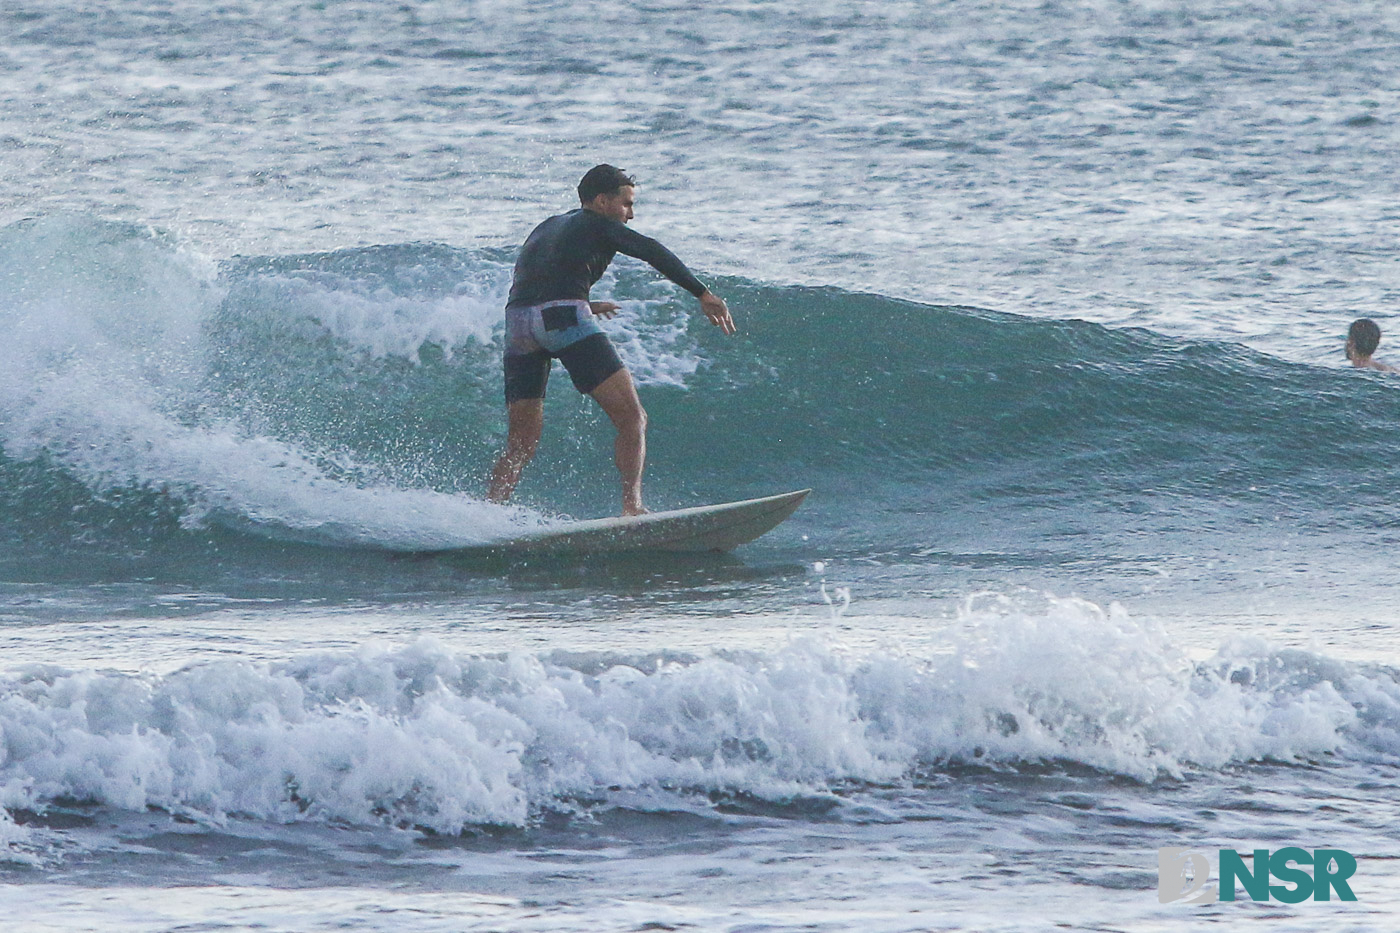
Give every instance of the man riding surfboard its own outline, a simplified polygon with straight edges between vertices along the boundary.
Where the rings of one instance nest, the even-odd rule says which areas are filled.
[[[508,502],[527,463],[534,457],[542,433],[544,393],[554,357],[561,360],[579,392],[590,395],[599,403],[616,428],[615,461],[622,481],[622,515],[646,513],[642,498],[646,419],[633,379],[594,317],[611,318],[620,308],[614,302],[590,302],[588,294],[618,252],[643,260],[699,300],[702,312],[726,334],[735,334],[735,326],[725,302],[708,290],[674,254],[660,243],[625,226],[634,216],[636,181],[613,165],[601,164],[587,171],[577,187],[581,208],[546,219],[533,230],[519,252],[506,309],[506,345],[503,360],[508,429],[506,447],[494,467],[488,491],[490,502]]]

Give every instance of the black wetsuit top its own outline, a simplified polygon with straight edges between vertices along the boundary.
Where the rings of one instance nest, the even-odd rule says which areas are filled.
[[[658,241],[635,232],[624,224],[587,209],[578,209],[548,218],[533,230],[522,247],[516,263],[507,308],[527,307],[557,300],[587,300],[591,287],[603,274],[618,252],[643,260],[676,284],[697,297],[707,289],[676,256]]]

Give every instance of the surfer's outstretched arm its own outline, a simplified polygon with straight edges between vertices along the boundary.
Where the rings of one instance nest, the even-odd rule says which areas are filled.
[[[706,289],[698,298],[703,312],[711,323],[720,328],[725,334],[732,335],[736,333],[736,327],[725,301]],[[590,309],[593,315],[607,319],[614,317],[620,309],[620,305],[611,301],[589,301]]]
[[[678,257],[658,241],[635,232],[613,217],[613,222],[605,226],[613,249],[646,262],[663,275],[695,296],[700,302],[702,310],[710,321],[725,333],[732,335],[736,330],[732,317],[725,302],[709,290]]]
[[[703,311],[712,324],[720,328],[722,332],[728,335],[736,334],[736,327],[725,301],[706,289],[698,298]]]

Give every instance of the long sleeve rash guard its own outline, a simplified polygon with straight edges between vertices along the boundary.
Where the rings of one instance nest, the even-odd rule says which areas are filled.
[[[558,300],[587,300],[592,286],[603,274],[618,252],[643,260],[680,287],[698,297],[707,289],[674,254],[658,241],[633,231],[627,225],[586,209],[581,208],[546,219],[533,230],[522,247],[516,262],[507,308],[527,307]]]

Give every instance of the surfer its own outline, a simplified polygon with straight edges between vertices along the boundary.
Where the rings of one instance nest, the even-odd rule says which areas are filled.
[[[655,240],[630,230],[626,225],[634,216],[636,181],[614,165],[599,164],[585,173],[577,188],[581,208],[546,219],[532,231],[519,252],[506,309],[506,346],[503,359],[508,428],[506,447],[493,468],[487,499],[500,504],[509,500],[527,463],[534,457],[542,432],[544,396],[553,358],[561,360],[578,392],[593,396],[616,427],[615,462],[621,476],[623,515],[643,514],[642,487],[647,419],[631,375],[595,318],[611,319],[621,307],[614,302],[590,302],[589,292],[618,252],[643,260],[698,299],[704,315],[726,334],[735,334],[735,326],[725,302],[708,290],[672,252]]]
[[[1373,320],[1363,318],[1355,321],[1350,325],[1346,346],[1346,355],[1355,368],[1367,368],[1385,372],[1398,372],[1395,368],[1371,358],[1378,346],[1381,336],[1380,328]]]

